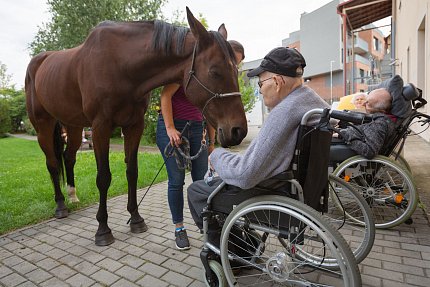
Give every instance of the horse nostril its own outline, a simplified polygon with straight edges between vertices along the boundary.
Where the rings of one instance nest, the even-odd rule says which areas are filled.
[[[245,137],[247,133],[248,132],[244,129],[239,127],[233,127],[232,130],[232,137],[233,141],[237,144],[241,143],[241,142]]]

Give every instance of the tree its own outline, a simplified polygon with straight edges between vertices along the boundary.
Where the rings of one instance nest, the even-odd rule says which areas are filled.
[[[0,89],[3,88],[8,87],[10,84],[11,79],[11,75],[7,74],[7,66],[0,61]]]
[[[242,95],[241,99],[244,106],[245,112],[250,112],[254,107],[257,100],[257,98],[254,94],[254,88],[250,85],[248,81],[245,81],[245,72],[241,72],[239,76],[239,85],[240,91]]]
[[[49,11],[52,17],[48,23],[43,23],[39,29],[34,39],[30,44],[31,55],[35,55],[42,51],[53,50],[60,50],[74,47],[82,43],[89,33],[91,29],[99,23],[106,20],[119,21],[144,20],[152,20],[157,18],[161,18],[161,8],[167,0],[96,0],[92,1],[82,0],[47,0],[49,7]]]

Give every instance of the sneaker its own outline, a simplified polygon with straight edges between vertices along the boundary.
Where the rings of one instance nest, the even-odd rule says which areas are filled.
[[[176,248],[180,250],[186,250],[190,249],[190,246],[187,234],[185,229],[182,229],[178,231],[175,231],[175,240]]]

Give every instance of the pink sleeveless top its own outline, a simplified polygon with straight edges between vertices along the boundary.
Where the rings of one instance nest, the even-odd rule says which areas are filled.
[[[172,98],[172,103],[173,119],[189,120],[196,121],[202,121],[203,119],[202,115],[198,108],[191,104],[187,98],[186,99],[185,93],[182,86],[175,92],[175,93]]]

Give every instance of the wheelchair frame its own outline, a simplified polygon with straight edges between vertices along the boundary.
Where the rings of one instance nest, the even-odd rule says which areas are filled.
[[[406,139],[411,133],[410,126],[417,120],[423,122],[422,125],[430,123],[430,116],[417,111],[417,109],[424,106],[426,102],[421,96],[421,90],[417,89],[412,85],[413,88],[416,92],[416,96],[411,99],[412,111],[397,126],[394,134],[384,146],[379,155],[372,159],[367,159],[359,155],[348,158],[340,162],[335,163],[336,166],[333,174],[343,179],[351,184],[366,200],[371,207],[375,218],[375,226],[378,228],[391,228],[404,223],[410,224],[413,222],[411,217],[418,205],[419,197],[415,186],[410,168],[406,161],[401,155]],[[352,118],[357,117],[357,113],[349,112],[348,113],[336,111],[337,117],[344,121],[350,118],[352,122],[357,122]]]
[[[355,192],[348,184],[332,176],[328,179],[327,171],[319,167],[318,171],[325,180],[325,186],[313,202],[305,193],[315,190],[313,179],[308,171],[307,166],[310,161],[309,154],[312,150],[306,152],[302,150],[301,136],[305,136],[316,132],[331,133],[325,126],[329,124],[328,117],[328,110],[316,109],[306,113],[302,120],[296,151],[292,166],[294,177],[286,179],[291,186],[291,193],[295,199],[277,195],[264,195],[251,198],[241,203],[225,218],[212,210],[212,201],[227,185],[223,182],[209,195],[206,208],[203,212],[203,234],[204,245],[200,255],[204,268],[204,275],[207,286],[237,286],[258,283],[258,286],[272,286],[272,284],[295,284],[299,286],[314,286],[310,282],[316,273],[321,272],[320,281],[333,286],[361,286],[361,279],[356,260],[363,260],[372,247],[375,233],[371,212],[363,198]],[[362,211],[362,222],[350,221],[352,211],[346,210],[346,204],[342,205],[343,200],[333,190],[330,194],[335,195],[335,208],[330,209],[329,190],[338,188],[349,189],[357,198],[352,200],[354,208]],[[363,240],[353,253],[338,229],[350,224],[363,232]],[[224,221],[219,248],[208,241],[209,222],[213,220]],[[306,125],[310,118],[318,114],[324,119],[319,126],[311,129]],[[320,212],[331,215],[330,210],[343,210],[340,217],[332,218],[322,216]],[[241,276],[236,274],[236,264],[246,268],[245,275]],[[313,150],[329,149],[329,141],[324,146],[313,144]],[[245,248],[236,244],[237,239],[246,242]],[[328,157],[322,160],[327,163]],[[317,208],[319,212],[312,208]]]

